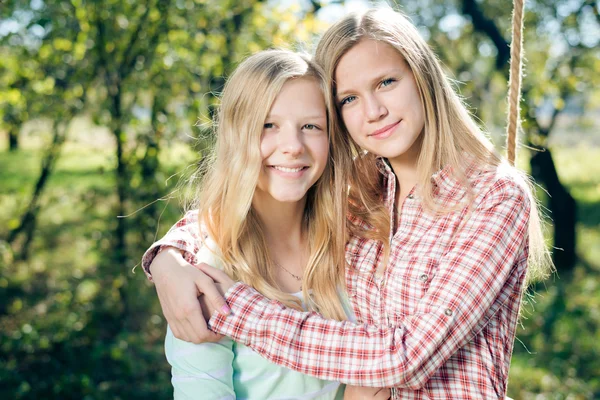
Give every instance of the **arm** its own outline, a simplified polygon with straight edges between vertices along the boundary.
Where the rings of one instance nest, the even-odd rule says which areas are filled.
[[[271,361],[298,371],[324,379],[337,380],[351,385],[381,387],[400,386],[415,389],[422,388],[434,373],[460,348],[469,342],[486,324],[506,299],[505,295],[515,288],[505,286],[511,273],[522,274],[526,271],[512,271],[514,266],[524,266],[519,261],[526,257],[527,230],[529,215],[529,204],[521,188],[506,179],[497,182],[483,197],[457,234],[453,247],[439,262],[438,271],[427,292],[412,315],[406,315],[398,326],[381,326],[363,325],[327,320],[315,313],[303,313],[287,309],[277,302],[268,300],[247,286],[238,282],[229,289],[226,297],[233,313],[228,317],[214,315],[209,324],[213,330],[246,344]]]
[[[209,309],[225,313],[229,312],[221,293],[213,280],[192,265],[198,263],[197,256],[202,244],[198,220],[197,211],[190,211],[180,221],[176,223],[162,239],[152,245],[143,256],[142,266],[149,279],[154,281],[163,313],[175,336],[180,339],[196,343],[218,341],[222,335],[216,335],[207,328],[205,320],[209,318],[212,313],[201,309],[198,299],[199,294],[210,303]]]
[[[202,238],[200,232],[197,209],[186,213],[182,219],[181,219],[171,227],[165,236],[158,241],[152,244],[150,248],[145,252],[142,258],[142,267],[149,280],[154,280],[151,268],[153,262],[156,256],[165,248],[170,247],[177,250],[181,255],[183,260],[188,263],[193,265],[197,264],[196,254],[197,254],[201,245]]]
[[[193,344],[174,337],[172,331],[168,328],[165,340],[165,351],[167,359],[172,367],[172,383],[174,390],[174,398],[178,400],[210,399],[236,399],[233,385],[233,343],[231,339],[225,338],[216,343]]]
[[[391,396],[391,390],[388,388],[374,388],[364,387],[350,386],[346,386],[344,394],[344,400],[389,400]]]

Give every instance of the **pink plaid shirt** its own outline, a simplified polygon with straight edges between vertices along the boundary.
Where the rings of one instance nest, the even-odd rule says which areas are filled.
[[[391,221],[397,230],[391,234],[390,264],[381,275],[376,271],[382,261],[383,247],[380,242],[356,237],[351,238],[347,246],[347,287],[357,319],[361,324],[328,320],[317,314],[286,309],[280,302],[267,299],[245,284],[237,283],[225,294],[232,313],[228,316],[214,315],[210,322],[211,329],[247,345],[269,360],[292,369],[327,380],[336,380],[357,386],[394,387],[392,399],[504,399],[527,261],[527,230],[530,208],[526,193],[509,168],[502,166],[489,172],[471,168],[467,172],[475,198],[472,207],[436,217],[424,212],[414,188],[403,204],[400,221]],[[436,202],[451,207],[464,199],[466,192],[447,167],[434,176]],[[383,200],[392,213],[397,182],[391,170],[383,161],[379,167],[385,178],[386,190]],[[185,251],[194,251],[188,239],[178,240],[175,235],[186,232],[185,222],[168,234]],[[152,258],[145,258],[144,267],[148,266]]]

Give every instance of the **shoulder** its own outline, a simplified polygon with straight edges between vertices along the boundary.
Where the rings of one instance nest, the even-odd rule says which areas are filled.
[[[478,208],[486,208],[501,203],[507,202],[519,205],[526,209],[530,209],[530,184],[527,178],[526,174],[503,162],[500,165],[477,171],[469,177],[471,187],[475,195],[475,206]]]

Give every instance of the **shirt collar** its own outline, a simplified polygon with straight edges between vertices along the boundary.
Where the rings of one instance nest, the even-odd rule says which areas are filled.
[[[461,183],[456,175],[452,166],[447,165],[431,175],[431,181],[434,186],[434,196],[442,200],[446,200],[450,198],[460,200],[466,191],[466,187]],[[388,160],[378,156],[376,165],[379,171],[383,176],[385,180],[384,185],[386,192],[385,200],[386,204],[393,200],[396,188],[395,175]],[[464,173],[467,181],[471,181],[483,172],[477,165],[475,159],[471,156],[465,154],[466,167]]]

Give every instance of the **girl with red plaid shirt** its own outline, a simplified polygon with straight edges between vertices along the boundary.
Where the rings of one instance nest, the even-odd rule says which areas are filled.
[[[225,286],[225,298],[232,312],[215,313],[209,321],[210,329],[245,344],[272,362],[313,376],[360,386],[391,387],[393,399],[505,399],[510,362],[522,295],[527,282],[545,276],[552,266],[543,241],[538,210],[527,178],[500,157],[453,90],[436,57],[407,17],[391,10],[381,9],[350,15],[337,22],[322,36],[316,51],[316,61],[326,72],[332,101],[337,105],[337,128],[348,134],[343,154],[354,159],[349,186],[346,284],[358,323],[329,320],[316,313],[293,310],[203,264],[198,267],[198,289],[212,294],[214,289],[206,275]],[[191,297],[176,291],[177,284],[159,282],[162,303],[191,304]],[[198,316],[190,313],[170,317],[184,324]],[[219,304],[219,295],[209,295],[212,306]],[[165,263],[156,269],[169,269]]]

